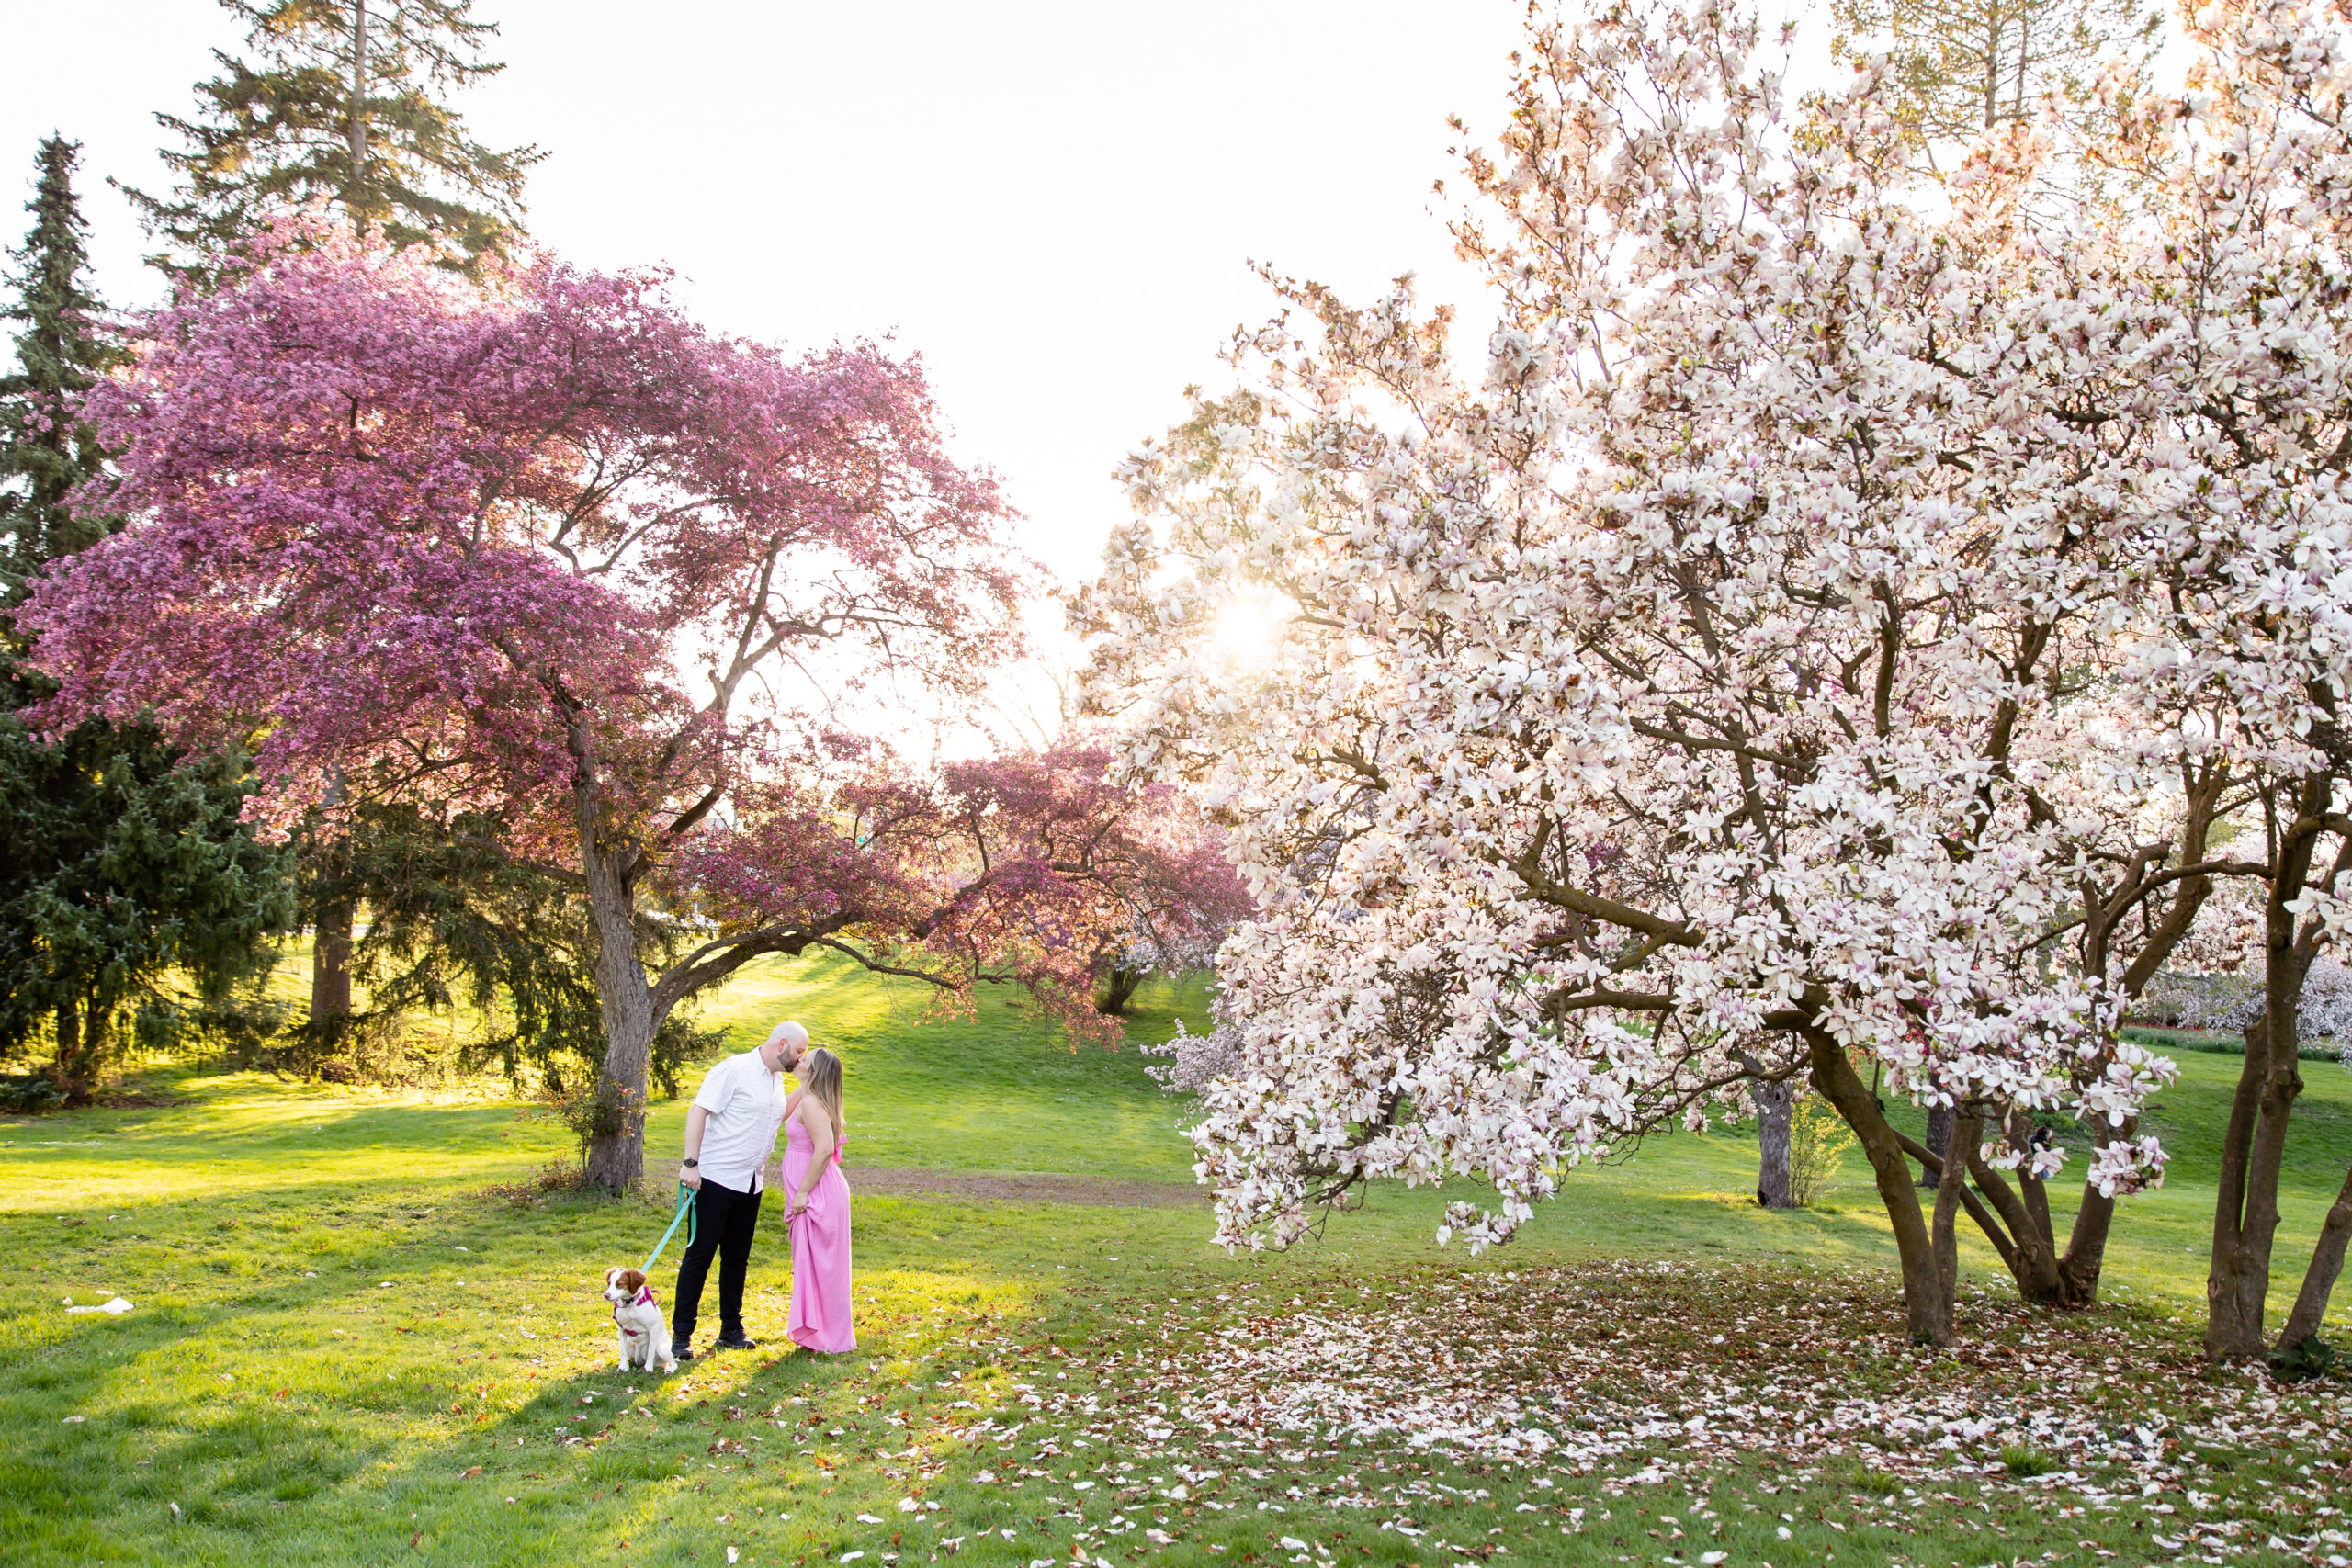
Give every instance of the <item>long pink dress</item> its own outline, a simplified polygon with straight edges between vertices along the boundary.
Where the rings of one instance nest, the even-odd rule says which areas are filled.
[[[793,1280],[786,1333],[796,1343],[820,1352],[837,1353],[854,1350],[856,1340],[851,1315],[852,1247],[850,1190],[839,1168],[838,1145],[810,1195],[808,1211],[789,1221]],[[787,1120],[787,1142],[781,1168],[786,1204],[800,1190],[814,1149],[810,1136],[797,1116]]]

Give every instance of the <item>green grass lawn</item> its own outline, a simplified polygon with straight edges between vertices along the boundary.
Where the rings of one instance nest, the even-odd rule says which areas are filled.
[[[1512,1246],[1476,1259],[1433,1247],[1439,1194],[1384,1188],[1292,1255],[1229,1257],[1206,1246],[1207,1211],[862,1196],[855,1206],[862,1351],[828,1360],[782,1353],[786,1253],[770,1235],[755,1258],[749,1321],[761,1352],[696,1360],[665,1382],[613,1373],[602,1271],[641,1259],[666,1218],[666,1201],[518,1202],[487,1194],[573,1154],[560,1127],[492,1092],[395,1095],[175,1070],[142,1083],[177,1103],[0,1122],[0,1224],[22,1280],[0,1307],[10,1358],[0,1369],[0,1559],[9,1562],[1685,1562],[2088,1561],[2313,1561],[2352,1553],[2341,1514],[2347,1383],[2271,1393],[2242,1373],[2205,1374],[2192,1354],[2218,1129],[2238,1062],[2190,1052],[2153,1116],[2176,1155],[2166,1189],[2126,1205],[2110,1263],[2111,1305],[2063,1320],[2013,1311],[1987,1249],[1968,1242],[1970,1345],[1945,1358],[1904,1348],[1886,1230],[1858,1156],[1815,1209],[1771,1214],[1753,1206],[1753,1138],[1676,1135],[1572,1180]],[[775,962],[747,972],[704,1013],[742,1046],[795,1015],[846,1058],[852,1187],[861,1166],[1190,1180],[1182,1104],[1159,1093],[1135,1051],[1070,1053],[1017,998],[987,997],[971,1021],[932,1021],[919,994],[835,964]],[[2281,1262],[2296,1269],[2352,1153],[2352,1073],[2314,1062],[2299,1111]],[[1510,1420],[1545,1423],[1547,1454],[1500,1455],[1443,1422],[1487,1422],[1543,1384],[1566,1403]],[[1711,1446],[1826,1397],[1839,1406],[1798,1450]],[[1160,987],[1139,999],[1133,1036],[1203,1023],[1200,991]],[[1289,1426],[1333,1356],[1361,1374],[1308,1424]],[[675,1154],[682,1103],[653,1113],[650,1168]],[[2018,1425],[2037,1399],[2078,1419],[2066,1432]],[[119,1319],[66,1312],[117,1292],[136,1304]],[[1424,1421],[1413,1401],[1435,1388],[1454,1403]]]

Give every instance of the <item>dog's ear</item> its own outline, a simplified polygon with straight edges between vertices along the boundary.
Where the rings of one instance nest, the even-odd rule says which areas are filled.
[[[608,1269],[606,1277],[607,1288],[613,1287],[619,1276],[626,1271],[617,1266]]]
[[[622,1290],[632,1292],[641,1288],[645,1280],[645,1275],[637,1269],[620,1269],[616,1273],[616,1282]]]

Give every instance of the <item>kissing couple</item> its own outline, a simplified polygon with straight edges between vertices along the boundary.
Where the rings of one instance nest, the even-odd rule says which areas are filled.
[[[758,1048],[721,1059],[706,1073],[686,1116],[679,1179],[694,1194],[693,1238],[679,1260],[673,1322],[673,1354],[681,1362],[695,1356],[691,1343],[710,1260],[718,1256],[720,1329],[714,1349],[754,1349],[742,1321],[742,1300],[755,1230],[768,1181],[781,1181],[786,1199],[791,1256],[791,1294],[786,1334],[794,1343],[815,1352],[843,1353],[857,1346],[851,1316],[851,1192],[839,1166],[844,1132],[842,1061],[834,1053],[812,1044],[808,1031],[797,1021],[779,1022]],[[780,1162],[774,1154],[780,1125],[787,1131]],[[787,1094],[785,1075],[798,1080]]]

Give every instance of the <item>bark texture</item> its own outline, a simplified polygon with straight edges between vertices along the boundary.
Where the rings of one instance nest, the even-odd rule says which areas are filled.
[[[607,1044],[599,1088],[599,1115],[587,1145],[586,1175],[589,1183],[615,1193],[629,1190],[644,1172],[643,1136],[648,1074],[653,1038],[660,1023],[648,977],[638,951],[633,890],[628,854],[598,841],[590,825],[582,823],[582,858],[594,940],[594,975]]]
[[[1871,1165],[1880,1196],[1890,1218],[1898,1248],[1908,1330],[1915,1342],[1943,1347],[1952,1340],[1951,1297],[1941,1280],[1928,1224],[1903,1144],[1868,1088],[1856,1074],[1842,1046],[1824,1031],[1806,1030],[1814,1086],[1838,1111],[1859,1139]]]
[[[1945,1158],[1950,1145],[1955,1113],[1953,1107],[1938,1105],[1929,1107],[1927,1118],[1924,1139],[1925,1147],[1940,1161]],[[1923,1169],[1918,1184],[1923,1188],[1931,1189],[1939,1186],[1939,1177]]]
[[[2294,1306],[2278,1339],[2277,1347],[2282,1348],[2300,1344],[2321,1330],[2334,1287],[2341,1274],[2348,1240],[2352,1240],[2352,1170],[2348,1170],[2346,1180],[2323,1224],[2321,1234]]]
[[[1965,1160],[1953,1156],[1956,1150],[1973,1149],[1977,1144],[1983,1113],[1974,1106],[1956,1110],[1946,1132],[1946,1149],[1937,1181],[1937,1195],[1929,1231],[1947,1332],[1958,1285],[1957,1225],[1968,1180]]]
[[[314,1036],[322,1041],[339,1041],[353,1007],[352,960],[356,911],[350,903],[341,903],[321,909],[314,931],[312,976],[309,1016]]]
[[[1772,1209],[1794,1208],[1791,1168],[1791,1144],[1793,1104],[1796,1091],[1792,1083],[1758,1077],[1751,1080],[1751,1094],[1758,1115],[1759,1168],[1757,1196],[1759,1205]]]

